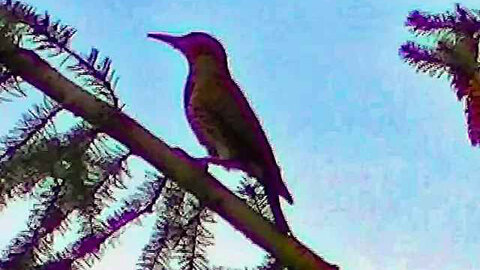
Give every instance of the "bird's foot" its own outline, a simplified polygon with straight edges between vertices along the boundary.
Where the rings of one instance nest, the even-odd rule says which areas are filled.
[[[176,156],[177,156],[185,160],[195,163],[195,165],[199,167],[204,169],[205,171],[206,172],[208,168],[208,163],[206,162],[201,158],[196,158],[192,157],[186,153],[183,149],[175,147],[176,148],[172,148],[172,150]]]
[[[200,159],[207,164],[210,163],[212,164],[221,166],[228,170],[235,169],[245,171],[244,165],[240,162],[235,160],[226,160],[215,157],[206,157]]]

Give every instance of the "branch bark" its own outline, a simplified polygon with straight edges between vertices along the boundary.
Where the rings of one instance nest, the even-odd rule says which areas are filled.
[[[321,270],[327,270],[340,269],[335,265],[330,264],[314,253],[295,238],[281,234],[274,226],[257,213],[251,209],[233,193],[207,172],[206,167],[180,149],[170,147],[130,117],[87,92],[64,76],[50,65],[33,51],[16,47],[6,39],[0,39],[0,61],[24,80],[41,91],[77,116],[81,117],[100,128],[100,130],[128,147],[133,154],[141,157],[177,183],[181,187],[193,194],[209,208],[218,214],[255,243],[270,253],[286,266],[298,270],[312,269]]]

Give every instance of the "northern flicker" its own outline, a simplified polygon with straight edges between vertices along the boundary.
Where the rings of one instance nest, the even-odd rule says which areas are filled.
[[[284,233],[291,233],[281,209],[279,196],[285,198],[288,203],[292,204],[293,200],[291,195],[283,181],[271,147],[263,130],[256,116],[244,95],[231,76],[228,68],[226,52],[220,42],[208,34],[201,32],[193,32],[182,36],[174,36],[163,33],[149,33],[148,37],[165,42],[181,52],[187,59],[189,66],[189,72],[184,94],[184,107],[189,124],[199,141],[207,150],[209,157],[205,159],[209,162],[223,166],[229,169],[233,168],[242,170],[259,181],[263,186],[277,226]]]

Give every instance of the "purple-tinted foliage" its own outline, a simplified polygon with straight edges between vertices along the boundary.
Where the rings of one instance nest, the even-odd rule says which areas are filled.
[[[91,253],[96,252],[100,249],[101,244],[107,239],[110,234],[95,234],[84,238],[80,243],[75,250],[75,257],[78,258],[85,256],[87,253]]]
[[[51,262],[46,265],[41,269],[43,270],[71,270],[72,268],[72,266],[73,260],[69,259],[62,259],[62,260]]]
[[[467,116],[468,132],[469,137],[471,142],[473,146],[476,146],[480,144],[480,97],[471,95],[467,98],[466,105],[466,109],[465,111]]]
[[[457,98],[459,101],[465,96],[469,94],[470,82],[470,76],[464,73],[457,69],[456,71],[452,70],[452,81],[451,83],[454,88],[455,92],[456,92]]]
[[[408,16],[405,25],[411,29],[414,32],[421,34],[429,33],[440,30],[451,30],[457,33],[461,33],[469,37],[473,37],[474,34],[480,31],[480,19],[468,9],[457,4],[456,5],[454,14],[447,12],[443,14],[430,14],[416,10],[412,11]]]
[[[411,41],[408,41],[400,47],[399,52],[400,56],[408,62],[415,64],[431,64],[429,65],[438,64],[442,64],[442,60],[435,56],[432,50],[425,47],[417,44]]]
[[[10,246],[8,255],[6,261],[0,261],[0,269],[8,269],[12,268],[14,269],[23,264],[30,262],[34,254],[34,248],[39,246],[40,240],[46,235],[55,229],[60,224],[63,219],[63,212],[56,205],[60,190],[60,186],[56,186],[52,190],[39,195],[46,200],[42,202],[34,207],[28,223],[29,229],[16,238],[14,245]]]
[[[59,212],[55,212],[50,216],[48,220],[46,220],[44,224],[45,232],[47,234],[51,233],[52,232],[57,228],[58,228],[64,219],[65,219],[66,215],[63,215],[65,214]]]
[[[424,13],[417,10],[410,13],[407,19],[406,25],[414,32],[421,34],[430,34],[436,31],[441,31],[445,30],[454,34],[455,42],[451,43],[439,40],[435,48],[429,48],[409,42],[401,46],[399,53],[408,63],[416,66],[418,70],[425,72],[430,72],[430,76],[442,69],[448,72],[451,76],[451,83],[459,101],[465,98],[466,104],[465,112],[467,117],[468,135],[473,146],[480,145],[480,96],[476,96],[472,95],[472,91],[480,91],[477,84],[472,85],[472,80],[478,71],[478,64],[476,63],[470,67],[461,64],[465,59],[463,54],[456,51],[456,42],[461,41],[465,47],[472,55],[475,62],[477,58],[480,28],[480,16],[478,10],[474,13],[470,10],[456,3],[454,13],[449,13],[434,15]],[[448,58],[440,57],[442,55]]]
[[[467,73],[463,71],[458,67],[450,66],[444,63],[442,59],[437,56],[435,51],[424,46],[419,45],[411,41],[408,41],[400,47],[399,52],[400,56],[406,61],[411,64],[415,66],[421,71],[425,72],[444,69],[450,73],[452,77],[452,85],[456,93],[458,100],[460,100],[467,95],[469,90],[470,84],[470,77]]]
[[[80,241],[74,249],[74,257],[79,258],[84,256],[89,253],[94,253],[98,251],[107,238],[127,224],[133,220],[137,218],[144,213],[143,211],[127,210],[120,215],[107,220],[108,227],[106,231],[101,233],[91,235],[86,237]]]
[[[454,30],[465,33],[468,37],[471,37],[480,30],[480,23],[479,18],[468,9],[459,5],[460,4],[456,4],[456,9],[455,7],[456,14],[455,18],[456,18]]]
[[[87,126],[84,122],[82,122],[76,126],[72,128],[70,132],[66,134],[65,139],[68,142],[73,145],[75,143],[86,145],[90,144],[97,136],[98,134],[98,130],[94,128],[88,128],[88,124]]]
[[[431,15],[417,10],[413,10],[408,16],[405,25],[413,30],[413,31],[422,33],[423,32],[425,33],[434,31],[448,28],[452,28],[454,24],[454,20],[453,16],[449,15]]]
[[[124,212],[119,216],[114,218],[108,219],[109,230],[115,231],[122,227],[139,216],[139,212],[134,210],[128,210]]]
[[[135,219],[146,213],[152,212],[152,208],[159,197],[165,185],[166,181],[164,178],[159,177],[156,181],[148,184],[146,188],[150,194],[142,196],[130,203],[128,203],[129,207],[113,217],[107,220],[107,228],[103,231],[88,235],[75,244],[72,248],[69,254],[64,254],[66,258],[59,261],[54,261],[47,264],[45,269],[60,270],[70,270],[72,262],[84,256],[89,253],[95,253],[99,251],[102,244],[111,236],[116,232]],[[142,202],[147,200],[145,196],[149,197],[147,205]],[[137,204],[140,200],[142,203]]]
[[[62,107],[47,100],[46,99],[42,105],[36,105],[25,114],[22,115],[22,121],[20,121],[17,127],[10,131],[11,135],[5,136],[0,139],[0,143],[4,145],[4,153],[0,155],[0,160],[7,160],[13,157],[13,155],[17,152],[37,135],[40,130],[44,129],[47,124],[51,122],[54,117],[62,110]]]
[[[52,22],[49,14],[47,12],[43,15],[37,14],[33,8],[19,1],[1,1],[0,7],[3,11],[7,11],[10,16],[21,22],[29,25],[32,29],[32,34],[43,37],[40,41],[51,43],[47,46],[54,47],[52,46],[66,47],[69,43],[76,31],[70,27],[62,25],[58,22]]]

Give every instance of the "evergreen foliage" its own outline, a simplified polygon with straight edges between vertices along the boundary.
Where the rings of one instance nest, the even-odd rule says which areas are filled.
[[[465,112],[467,116],[468,133],[471,143],[475,146],[480,145],[480,97],[479,93],[480,87],[478,52],[480,33],[480,11],[466,8],[456,3],[454,12],[446,12],[442,14],[431,14],[415,10],[410,13],[405,24],[411,32],[418,36],[433,37],[435,41],[433,46],[422,45],[412,41],[408,41],[400,47],[399,55],[407,62],[421,72],[427,73],[431,76],[440,76],[445,73],[449,76],[453,88],[459,101],[465,101]]]

